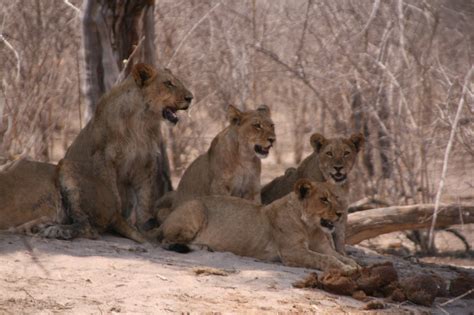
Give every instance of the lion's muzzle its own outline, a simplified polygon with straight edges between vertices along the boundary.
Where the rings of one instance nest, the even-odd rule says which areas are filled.
[[[342,184],[347,179],[347,175],[344,171],[343,173],[343,167],[338,167],[334,166],[335,172],[331,173],[330,174],[330,175],[336,184]]]
[[[162,114],[163,118],[169,121],[174,124],[176,124],[179,120],[178,116],[176,114],[176,109],[170,107],[166,107],[162,112]]]
[[[263,158],[267,157],[269,153],[270,149],[273,146],[271,145],[264,147],[260,145],[255,145],[254,147],[254,151],[255,151],[258,157]]]
[[[323,219],[321,217],[320,224],[323,228],[329,229],[327,230],[332,231],[334,229],[334,225],[333,222],[325,219]]]

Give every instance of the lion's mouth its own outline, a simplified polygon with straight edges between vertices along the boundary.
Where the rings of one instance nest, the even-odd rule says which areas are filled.
[[[260,145],[255,145],[254,148],[254,150],[257,154],[257,156],[262,157],[264,157],[263,158],[268,156],[270,149],[273,146],[271,145],[264,147]]]
[[[334,226],[333,222],[328,220],[324,219],[321,218],[320,223],[321,226],[328,229],[328,230],[332,231],[334,228]]]
[[[332,174],[330,174],[332,178],[336,183],[340,183],[345,181],[347,179],[347,175],[339,172]]]
[[[179,120],[178,116],[176,114],[176,109],[169,107],[165,107],[167,108],[163,109],[162,114],[163,118],[169,121],[173,124],[176,124]]]

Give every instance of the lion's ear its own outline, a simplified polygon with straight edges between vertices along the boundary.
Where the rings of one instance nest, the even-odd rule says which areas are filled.
[[[313,184],[309,179],[303,178],[304,179],[300,179],[295,183],[294,187],[294,191],[300,200],[302,200],[308,197],[313,189],[314,189],[314,185]]]
[[[157,71],[150,65],[142,63],[135,64],[132,70],[132,74],[135,81],[138,86],[141,87],[148,85],[155,77],[157,75]]]
[[[359,152],[361,148],[364,144],[365,140],[363,135],[361,134],[363,133],[355,133],[354,135],[353,133],[349,139],[349,141],[353,143],[355,147],[357,152]]]
[[[318,133],[313,133],[315,134],[311,135],[310,140],[311,145],[315,151],[319,153],[322,148],[322,147],[326,145],[328,141],[324,136]]]
[[[242,112],[234,106],[233,105],[229,105],[228,107],[227,114],[227,118],[229,122],[233,125],[239,125],[241,121],[242,117]]]
[[[256,110],[257,110],[257,112],[265,114],[269,116],[271,115],[271,113],[270,109],[267,105],[263,104],[259,106],[258,106]]]

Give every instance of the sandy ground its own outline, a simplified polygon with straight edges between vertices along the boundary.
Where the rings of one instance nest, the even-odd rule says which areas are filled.
[[[319,290],[293,288],[291,284],[307,275],[308,270],[261,262],[227,253],[212,253],[205,251],[197,251],[187,254],[177,254],[147,245],[138,245],[126,239],[108,235],[94,241],[82,239],[71,241],[49,240],[11,235],[0,234],[0,314],[41,314],[62,313],[89,314],[191,312],[256,313],[272,313],[276,312],[293,313],[342,314],[375,313],[361,310],[365,304],[349,297],[339,296]],[[467,314],[474,309],[474,300],[463,299],[449,304],[442,311],[439,307],[427,308],[408,303],[398,304],[388,304],[388,309],[377,311],[384,314],[423,314],[429,312],[442,314],[446,311],[452,314]],[[395,266],[409,270],[413,264],[397,258],[391,258],[396,260]],[[217,274],[197,274],[200,268],[215,268]],[[388,259],[371,253],[369,258],[373,262]],[[441,275],[449,277],[449,267],[438,270]],[[354,252],[357,257],[366,257],[364,252],[358,249]],[[416,266],[426,270],[427,266]],[[444,301],[438,298],[436,304]]]

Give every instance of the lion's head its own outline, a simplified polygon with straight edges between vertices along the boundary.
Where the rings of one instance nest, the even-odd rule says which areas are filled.
[[[311,144],[319,158],[319,168],[326,180],[335,184],[339,184],[340,185],[346,182],[348,174],[354,165],[357,155],[361,148],[364,142],[364,138],[362,134],[358,133],[352,135],[348,138],[341,138],[327,139],[321,134],[316,133],[311,136],[310,140]]]
[[[141,90],[143,94],[145,105],[147,110],[160,116],[174,124],[178,122],[177,110],[187,110],[193,98],[192,93],[186,89],[182,83],[167,69],[157,69],[147,64],[137,63],[133,68],[131,73],[137,85]]]
[[[297,181],[294,186],[294,191],[302,207],[302,211],[301,220],[309,227],[319,227],[330,232],[334,231],[334,224],[342,215],[345,208],[344,202],[339,198],[339,194],[337,186],[326,182],[314,182],[304,178]]]
[[[249,151],[255,153],[257,157],[264,158],[268,156],[269,151],[276,139],[274,128],[274,124],[271,118],[270,109],[265,105],[261,105],[255,110],[253,110],[242,112],[232,105],[229,105],[227,116],[232,126],[237,129],[240,144],[245,147]]]

